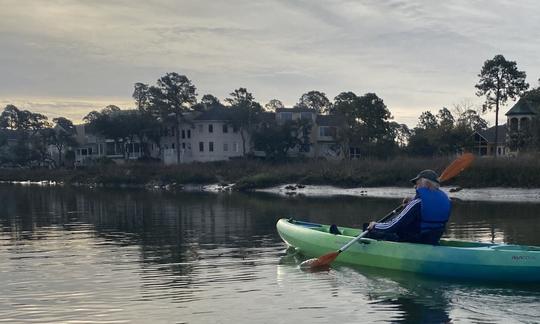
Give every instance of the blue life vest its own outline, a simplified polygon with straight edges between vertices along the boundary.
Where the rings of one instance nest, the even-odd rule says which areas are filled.
[[[431,190],[427,188],[417,188],[417,193],[421,200],[421,219],[420,224],[421,230],[430,229],[443,228],[448,220],[450,215],[451,207],[451,202],[447,195],[442,190]]]

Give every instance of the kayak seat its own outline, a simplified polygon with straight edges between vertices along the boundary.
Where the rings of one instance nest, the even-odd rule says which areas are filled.
[[[335,224],[332,224],[329,228],[329,232],[332,234],[336,235],[340,235],[342,234],[338,228]]]

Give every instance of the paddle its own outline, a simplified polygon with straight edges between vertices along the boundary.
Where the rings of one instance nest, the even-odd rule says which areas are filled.
[[[367,234],[370,230],[366,230],[343,246],[337,251],[326,254],[318,258],[313,258],[302,262],[300,266],[303,268],[315,268],[327,266],[335,260],[340,253],[344,251]],[[474,161],[474,155],[470,153],[465,153],[452,162],[442,173],[439,179],[440,184],[456,176],[469,166]],[[400,206],[384,217],[381,221],[385,220],[400,209],[402,205]]]

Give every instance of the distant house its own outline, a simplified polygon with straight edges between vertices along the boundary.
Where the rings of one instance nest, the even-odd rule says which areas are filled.
[[[126,160],[134,160],[140,158],[143,154],[143,148],[139,140],[128,141],[108,139],[100,135],[95,133],[90,130],[88,124],[75,125],[76,134],[75,138],[78,144],[77,148],[75,148],[75,165],[85,165],[93,163],[94,160],[105,157],[120,163]]]
[[[305,143],[289,151],[291,156],[304,156],[313,158],[342,159],[344,156],[342,145],[339,139],[339,129],[344,125],[344,121],[339,115],[318,115],[314,110],[306,108],[278,108],[276,111],[276,122],[283,123],[287,121],[304,120],[310,122],[312,126],[310,134],[300,134],[308,138],[308,142]]]
[[[474,152],[481,156],[489,155],[506,156],[514,156],[519,153],[519,149],[511,144],[512,138],[518,134],[522,134],[528,130],[532,123],[533,119],[540,117],[540,103],[529,100],[530,99],[522,98],[505,114],[508,120],[506,124],[498,126],[498,143],[495,143],[495,126],[483,131],[474,132]]]
[[[505,114],[507,117],[507,143],[511,143],[512,139],[524,134],[530,130],[533,120],[540,117],[540,102],[536,102],[525,98],[520,98],[516,104]],[[514,155],[518,154],[519,149],[518,146],[512,145],[507,145],[511,148],[510,154]]]
[[[209,110],[201,112],[195,112],[184,114],[179,121],[177,131],[175,126],[165,127],[160,143],[161,147],[161,155],[160,157],[165,164],[176,164],[181,163],[219,161],[228,160],[236,157],[243,156],[242,136],[239,129],[232,125],[233,118],[231,111],[226,108],[216,107]],[[246,154],[250,149],[250,141],[249,134],[244,131],[244,137],[246,144]]]
[[[230,109],[221,107],[216,107],[200,112],[189,112],[177,117],[177,122],[173,119],[162,123],[160,139],[155,142],[148,141],[147,151],[152,157],[160,159],[165,165],[195,162],[224,161],[250,154],[257,156],[265,156],[261,152],[255,151],[249,133],[234,126],[234,117]],[[311,124],[310,133],[297,135],[306,139],[304,143],[290,150],[290,156],[302,156],[316,158],[340,159],[344,156],[342,146],[338,139],[339,129],[343,123],[339,117],[331,115],[318,115],[312,109],[294,108],[281,108],[274,112],[264,112],[259,114],[258,123],[281,123],[298,119],[305,120]],[[119,162],[141,158],[145,148],[136,138],[133,142],[120,140],[115,141],[93,133],[89,130],[88,125],[76,125],[76,139],[79,144],[75,151],[76,155],[75,160],[78,165],[90,163],[97,158],[106,157]]]
[[[246,147],[246,153],[249,153],[251,148],[250,143],[250,137],[248,133],[232,125],[233,117],[230,110],[226,108],[214,108],[204,112],[193,118],[194,136],[192,139],[192,145],[194,148],[192,151],[192,160],[204,162],[211,161],[220,161],[242,156],[244,155],[243,148],[242,131]]]
[[[498,143],[495,143],[495,126],[482,131],[478,131],[473,133],[474,141],[474,145],[473,147],[474,153],[480,156],[494,155],[496,151],[498,156],[503,156],[507,155],[510,151],[506,144],[507,132],[507,128],[506,124],[504,125],[498,125]]]
[[[340,129],[343,128],[345,121],[340,115],[318,115],[316,120],[317,132],[315,148],[315,157],[322,157],[328,159],[342,159],[345,155],[343,144],[339,136]]]

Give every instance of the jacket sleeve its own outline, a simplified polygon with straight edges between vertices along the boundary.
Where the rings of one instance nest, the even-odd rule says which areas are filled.
[[[402,211],[396,216],[392,218],[386,222],[378,223],[375,225],[374,229],[378,231],[389,232],[395,232],[399,228],[408,226],[420,217],[421,207],[421,199],[417,198],[408,203]]]

